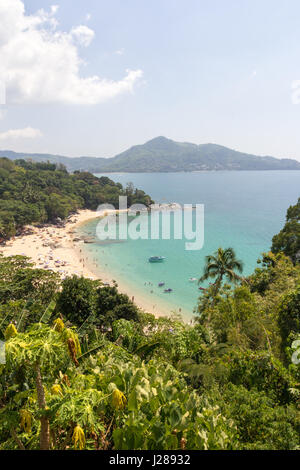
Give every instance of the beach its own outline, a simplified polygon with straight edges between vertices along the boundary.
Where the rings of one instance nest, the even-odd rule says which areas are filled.
[[[6,245],[0,247],[0,253],[4,256],[22,255],[29,258],[35,267],[42,269],[49,269],[59,274],[62,279],[74,275],[83,276],[94,280],[99,279],[104,283],[112,284],[112,281],[115,277],[101,271],[101,261],[95,266],[88,260],[84,248],[84,241],[79,239],[76,230],[80,225],[84,224],[88,221],[97,217],[97,212],[90,210],[82,210],[68,218],[62,226],[48,224],[40,228],[31,226],[26,229],[28,233],[14,237],[6,243]],[[131,287],[122,283],[118,283],[118,288],[120,292],[128,295],[130,299],[133,299],[137,306],[146,312],[155,314],[157,316],[171,314],[171,310],[167,308],[161,308],[157,305],[153,305],[153,302]]]
[[[0,252],[5,256],[21,255],[28,256],[36,267],[51,270],[58,273],[63,277],[76,274],[95,279],[95,274],[91,273],[83,264],[80,257],[80,248],[75,246],[79,244],[74,241],[75,235],[73,233],[77,226],[95,217],[95,212],[90,210],[82,210],[68,219],[64,226],[48,225],[41,228],[37,228],[30,226],[27,230],[32,233],[14,237],[6,243],[6,245],[0,248]]]

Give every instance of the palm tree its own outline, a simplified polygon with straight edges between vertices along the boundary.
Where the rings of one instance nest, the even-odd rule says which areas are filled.
[[[229,248],[225,249],[220,248],[212,255],[206,256],[206,263],[202,277],[199,279],[199,283],[212,278],[216,278],[214,284],[216,288],[216,293],[220,287],[224,277],[230,282],[235,283],[243,278],[234,271],[242,273],[243,269],[243,262],[237,259],[233,248]]]

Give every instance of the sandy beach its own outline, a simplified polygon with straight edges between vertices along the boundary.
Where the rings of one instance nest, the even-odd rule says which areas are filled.
[[[25,234],[14,238],[8,241],[5,246],[0,247],[0,253],[5,256],[22,255],[27,256],[36,267],[43,269],[49,269],[59,274],[63,279],[74,274],[92,279],[101,279],[102,282],[111,284],[112,280],[115,276],[109,277],[107,273],[101,273],[101,264],[97,266],[97,273],[89,263],[88,259],[84,253],[83,244],[83,240],[78,241],[75,231],[80,225],[85,223],[89,220],[97,217],[96,212],[89,210],[82,210],[70,217],[63,227],[51,225],[40,228],[30,227],[30,234]],[[152,313],[158,316],[171,314],[171,310],[161,306],[153,305],[153,301],[143,296],[130,287],[118,282],[119,291],[128,295],[140,308],[146,312]]]

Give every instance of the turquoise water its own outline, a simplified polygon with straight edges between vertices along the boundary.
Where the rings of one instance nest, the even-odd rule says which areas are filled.
[[[175,310],[181,308],[186,318],[191,317],[199,295],[198,285],[188,281],[192,277],[200,277],[202,272],[206,255],[212,253],[220,246],[225,248],[230,246],[234,248],[238,257],[244,261],[244,275],[250,274],[253,270],[260,253],[270,248],[272,236],[280,230],[284,222],[286,211],[289,205],[294,204],[300,195],[300,171],[283,171],[249,172],[233,172],[130,174],[105,174],[115,181],[124,184],[131,182],[152,196],[156,202],[176,202],[182,204],[205,204],[205,236],[204,247],[199,251],[185,251],[185,240],[130,240],[113,243],[97,243],[83,246],[91,262],[97,263],[111,274],[111,277],[132,287],[156,305],[167,306]],[[165,263],[151,264],[147,261],[150,255],[161,255],[166,257]],[[86,233],[95,234],[96,224],[93,220],[80,229]],[[174,289],[170,295],[157,286],[158,282],[165,282],[165,287]]]

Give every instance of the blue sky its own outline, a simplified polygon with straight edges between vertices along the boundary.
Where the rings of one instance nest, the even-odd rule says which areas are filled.
[[[142,143],[158,135],[164,135],[174,140],[201,143],[213,142],[251,153],[300,159],[300,100],[293,98],[292,83],[300,79],[300,4],[298,0],[242,0],[72,0],[42,1],[44,13],[36,13],[41,7],[40,0],[1,0],[0,15],[4,17],[11,35],[0,39],[0,62],[5,63],[8,70],[7,105],[0,107],[0,147],[19,151],[56,153],[74,156],[85,155],[112,156],[135,144]],[[53,41],[57,43],[59,57],[56,64],[53,56]],[[90,96],[95,91],[95,97],[80,96],[82,87]],[[26,24],[14,31],[13,22]],[[98,76],[96,86],[90,84],[89,79]],[[26,8],[22,15],[18,9],[23,2]],[[18,48],[14,41],[15,34],[20,38]],[[109,87],[103,84],[102,79],[111,81]],[[15,58],[20,50],[24,43],[24,52]],[[59,6],[49,14],[52,5]],[[78,65],[78,57],[84,61]],[[75,63],[78,68],[74,75]]]

